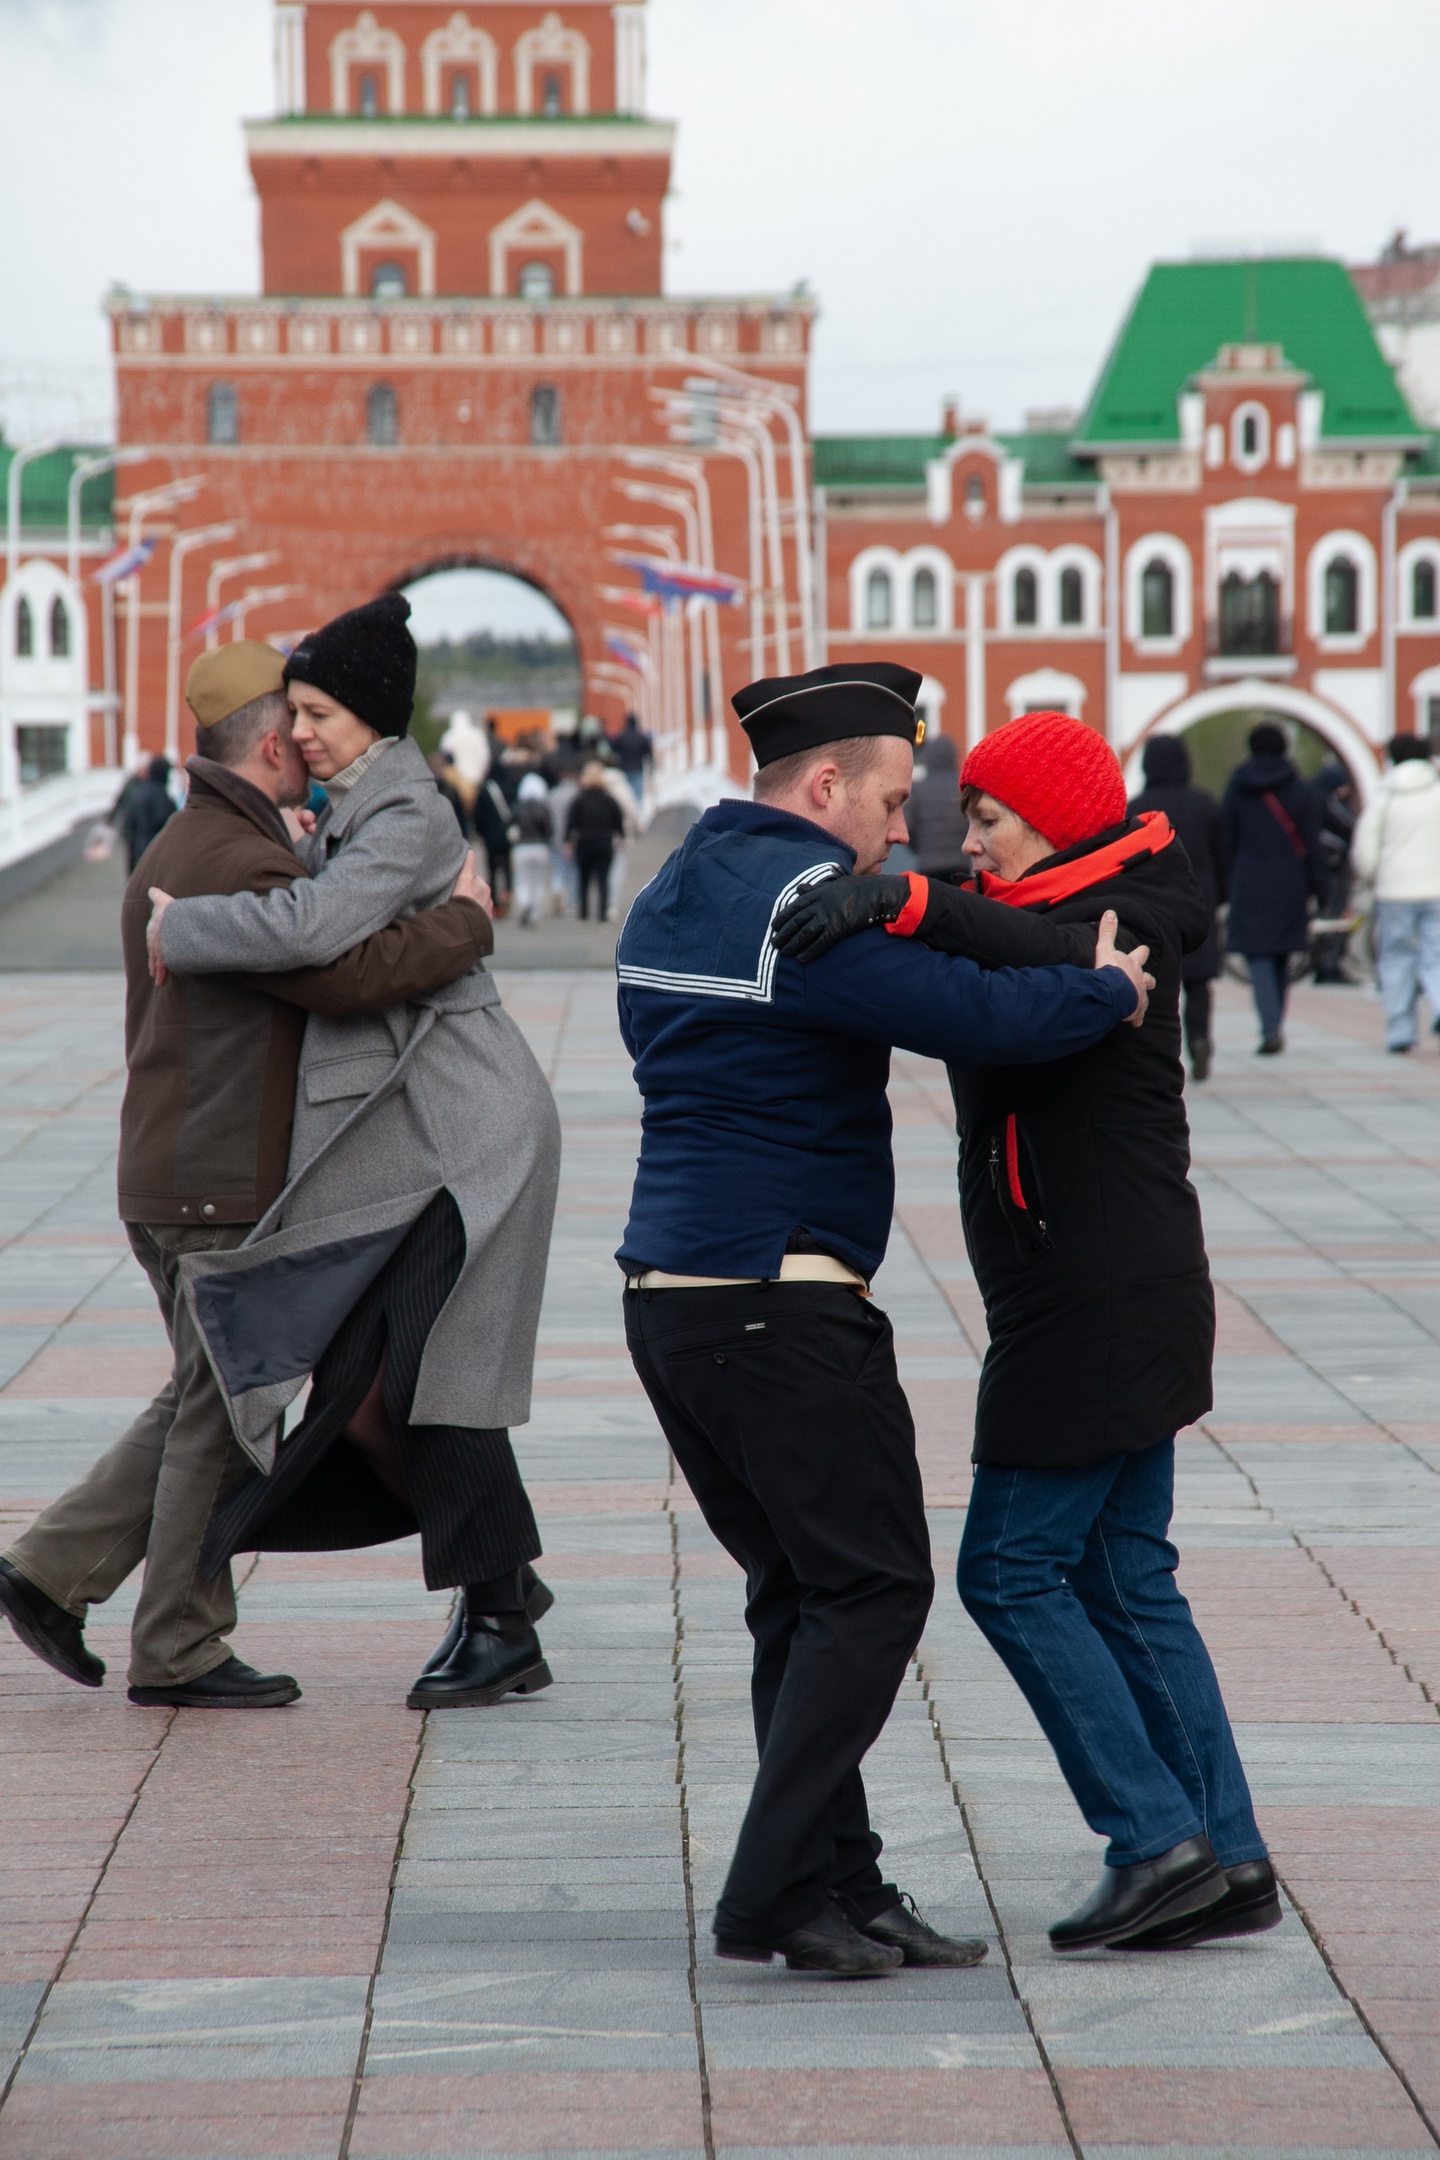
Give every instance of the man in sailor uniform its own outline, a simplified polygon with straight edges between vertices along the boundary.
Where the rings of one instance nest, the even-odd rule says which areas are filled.
[[[620,1024],[644,1101],[642,1146],[621,1261],[629,1349],[662,1428],[713,1533],[746,1571],[759,1770],[715,1921],[717,1954],[851,1976],[980,1960],[983,1941],[951,1942],[923,1924],[881,1874],[859,1764],[883,1727],[928,1613],[934,1582],[912,1421],[897,1373],[891,1324],[867,1294],[886,1247],[895,1191],[887,1084],[892,1045],[961,1066],[1048,1060],[1078,1052],[1145,1010],[1144,952],[1122,956],[1103,935],[1093,968],[982,969],[874,927],[805,967],[775,952],[773,921],[805,886],[844,872],[874,870],[905,836],[921,676],[893,663],[842,664],[748,686],[733,701],[756,754],[755,801],[727,800],[704,814],[632,908],[617,949]]]

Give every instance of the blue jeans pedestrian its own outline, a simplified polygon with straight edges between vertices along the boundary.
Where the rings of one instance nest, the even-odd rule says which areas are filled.
[[[1019,1685],[1058,1758],[1060,1768],[1090,1828],[1110,1840],[1105,1864],[1118,1868],[1150,1860],[1203,1831],[1227,1867],[1266,1856],[1212,1662],[1174,1577],[1179,1555],[1166,1536],[1173,1508],[1174,1440],[1079,1471],[977,1466],[958,1564],[960,1599]]]
[[[1289,954],[1257,955],[1246,955],[1251,978],[1253,995],[1264,1041],[1278,1040],[1281,1035],[1289,984]]]
[[[1387,1049],[1411,1048],[1417,1040],[1416,1004],[1422,984],[1431,1007],[1432,1021],[1440,1028],[1440,899],[1416,901],[1378,901],[1375,908],[1379,982],[1386,1015]]]

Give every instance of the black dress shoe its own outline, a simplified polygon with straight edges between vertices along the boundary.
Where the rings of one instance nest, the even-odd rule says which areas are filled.
[[[519,1571],[522,1608],[532,1627],[537,1626],[540,1620],[554,1606],[554,1593],[527,1563]],[[445,1635],[422,1669],[421,1677],[438,1670],[446,1663],[458,1645],[465,1630],[465,1593],[463,1589],[456,1599],[453,1613]]]
[[[458,1641],[443,1665],[422,1672],[406,1699],[408,1708],[423,1710],[450,1707],[476,1707],[494,1704],[510,1693],[533,1695],[553,1683],[535,1631],[523,1613],[473,1614],[466,1603]]]
[[[989,1944],[981,1938],[947,1938],[924,1922],[911,1900],[905,1899],[870,1920],[859,1923],[860,1932],[873,1941],[899,1948],[908,1967],[956,1968],[976,1965],[986,1957]]]
[[[1106,1867],[1095,1891],[1078,1910],[1049,1929],[1051,1943],[1056,1952],[1107,1946],[1158,1924],[1197,1913],[1215,1904],[1224,1896],[1227,1882],[1208,1838],[1202,1835],[1185,1840],[1154,1860],[1122,1868]]]
[[[1212,1061],[1212,1044],[1207,1038],[1197,1038],[1190,1046],[1190,1054],[1192,1074],[1195,1081],[1203,1082],[1208,1078]]]
[[[1152,1950],[1188,1947],[1208,1941],[1263,1932],[1280,1924],[1283,1916],[1274,1870],[1268,1859],[1243,1863],[1223,1870],[1227,1886],[1219,1901],[1198,1914],[1177,1918],[1125,1939],[1115,1947],[1127,1950]]]
[[[0,1609],[26,1647],[53,1669],[84,1687],[101,1687],[106,1668],[103,1662],[87,1649],[84,1640],[84,1623],[44,1593],[9,1562],[0,1558]]]
[[[885,1943],[857,1930],[845,1913],[832,1900],[814,1920],[765,1944],[716,1934],[715,1951],[719,1958],[767,1964],[776,1953],[783,1954],[788,1969],[826,1974],[839,1978],[876,1977],[899,1969],[906,1960],[900,1945]]]
[[[263,1675],[233,1655],[220,1665],[188,1683],[153,1687],[129,1686],[128,1701],[141,1706],[243,1709],[286,1706],[299,1698],[302,1690],[291,1675]]]

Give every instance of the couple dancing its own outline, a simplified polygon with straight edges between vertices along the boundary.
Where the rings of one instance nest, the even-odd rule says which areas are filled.
[[[237,1551],[347,1548],[420,1533],[426,1587],[458,1589],[450,1628],[408,1694],[412,1708],[485,1704],[550,1682],[534,1623],[553,1601],[531,1566],[541,1547],[507,1429],[528,1417],[533,1355],[558,1175],[559,1127],[548,1085],[482,964],[494,945],[487,898],[422,753],[408,737],[417,667],[405,599],[389,594],[306,637],[286,662],[265,644],[244,641],[201,657],[186,682],[198,736],[187,804],[145,852],[124,895],[127,1084],[121,1115],[119,1213],[159,1303],[175,1355],[170,1383],[114,1446],[0,1558],[0,1609],[35,1653],[80,1685],[102,1685],[105,1667],[84,1642],[85,1618],[143,1561],[144,1578],[132,1625],[129,1700],[146,1706],[277,1708],[301,1693],[291,1675],[259,1673],[230,1651],[237,1613],[229,1559]],[[314,1375],[303,1417],[286,1437],[285,1414]],[[317,821],[300,810],[317,780],[329,798]]]

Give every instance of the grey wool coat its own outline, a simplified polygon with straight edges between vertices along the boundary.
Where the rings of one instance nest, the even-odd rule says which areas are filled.
[[[301,1057],[288,1183],[244,1246],[234,1252],[192,1256],[183,1285],[243,1447],[263,1471],[274,1465],[278,1422],[353,1305],[438,1191],[449,1189],[464,1223],[468,1250],[462,1271],[427,1340],[412,1410],[414,1423],[504,1428],[528,1419],[534,1350],[558,1179],[560,1126],[548,1084],[481,962],[469,974],[424,999],[371,1016],[309,1019]],[[390,747],[323,811],[305,853],[312,876],[285,890],[175,900],[162,921],[161,955],[174,973],[269,971],[326,963],[381,927],[446,899],[465,857],[457,824],[416,745],[404,738]]]

